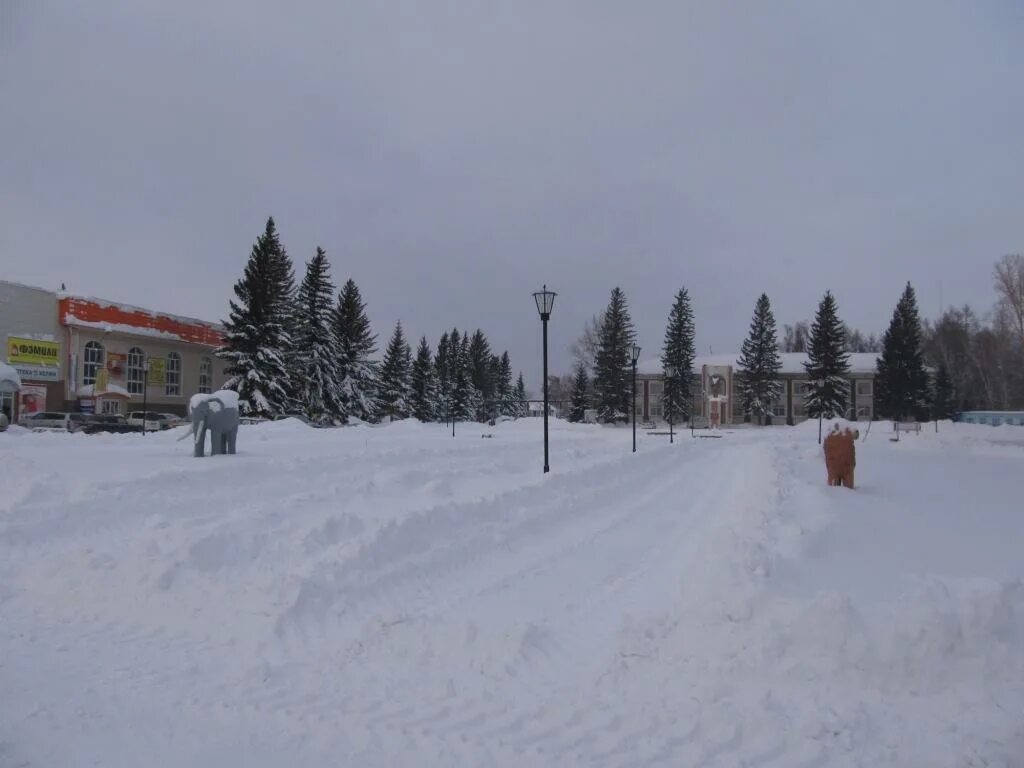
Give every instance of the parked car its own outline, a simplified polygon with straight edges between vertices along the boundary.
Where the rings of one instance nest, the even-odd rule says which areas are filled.
[[[65,414],[54,411],[38,411],[33,414],[27,414],[18,420],[21,426],[31,429],[60,429],[71,431],[71,421],[69,418],[73,414]],[[82,414],[76,414],[76,416],[82,416]]]
[[[142,426],[130,424],[124,417],[115,415],[92,415],[86,422],[81,430],[86,434],[109,433],[138,433]]]
[[[135,411],[128,414],[127,419],[127,423],[140,431],[143,429],[143,423],[145,420],[145,431],[158,431],[167,428],[163,414],[151,411]]]
[[[185,425],[189,425],[190,421],[186,418],[175,414],[164,413],[160,414],[164,422],[164,429],[169,429]]]
[[[90,414],[80,413],[67,413],[67,431],[74,432],[82,431],[91,416]]]

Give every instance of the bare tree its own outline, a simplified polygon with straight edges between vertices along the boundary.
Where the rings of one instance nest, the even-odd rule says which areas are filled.
[[[996,309],[1002,320],[1012,327],[1019,343],[1024,347],[1024,257],[1020,254],[1006,255],[994,265],[994,280],[997,297]]]
[[[570,351],[576,363],[582,363],[589,371],[593,371],[597,353],[600,329],[603,323],[603,313],[592,317],[585,325],[582,333],[570,346]]]
[[[792,353],[806,352],[810,333],[809,324],[805,321],[799,321],[793,325],[784,325],[783,342],[782,341],[783,352]]]

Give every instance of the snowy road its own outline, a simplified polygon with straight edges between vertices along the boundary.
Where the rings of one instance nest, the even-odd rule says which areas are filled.
[[[824,488],[815,437],[809,429],[740,430],[718,441],[646,437],[633,457],[625,431],[557,425],[552,440],[552,475],[540,475],[538,423],[528,421],[488,430],[468,427],[454,440],[439,427],[405,424],[379,429],[314,431],[286,423],[244,429],[236,459],[194,460],[172,435],[98,437],[17,434],[0,444],[8,481],[0,512],[0,765],[206,766],[377,765],[1019,765],[1024,758],[1024,569],[1017,555],[1024,528],[1014,502],[1024,450],[988,438],[1008,433],[959,427],[895,444],[878,434],[861,446],[858,493]]]

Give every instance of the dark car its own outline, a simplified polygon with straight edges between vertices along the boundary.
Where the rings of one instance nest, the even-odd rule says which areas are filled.
[[[141,432],[141,426],[130,425],[124,417],[115,415],[95,415],[90,417],[86,423],[80,430],[86,434],[109,433],[130,433]]]

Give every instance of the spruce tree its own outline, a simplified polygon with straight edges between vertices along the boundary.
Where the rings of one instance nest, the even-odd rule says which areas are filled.
[[[493,415],[491,411],[494,389],[492,356],[489,343],[481,330],[477,329],[469,342],[467,351],[470,380],[477,394],[474,405],[474,417],[479,421],[483,422],[489,420]]]
[[[836,301],[829,290],[825,295],[819,305],[811,330],[808,346],[808,360],[804,365],[809,381],[805,401],[806,413],[813,418],[831,418],[844,415],[847,407],[849,359],[845,350],[846,342],[842,324],[839,319]]]
[[[506,350],[500,358],[498,372],[497,396],[499,404],[498,411],[499,415],[510,417],[515,417],[518,413],[512,379],[512,373],[509,355]]]
[[[438,410],[436,416],[437,420],[446,420],[451,393],[450,346],[448,332],[444,332],[440,338],[434,360],[434,367],[437,380],[438,394],[437,392]]]
[[[432,421],[436,416],[438,409],[436,376],[433,365],[431,349],[427,342],[426,337],[422,337],[411,369],[411,409],[413,417],[423,422]]]
[[[351,417],[366,421],[372,421],[376,414],[377,367],[373,359],[376,349],[375,340],[360,292],[354,281],[349,278],[339,295],[337,308],[334,314],[334,331],[338,354],[338,372],[340,383],[339,408],[346,420]]]
[[[781,395],[781,384],[778,377],[781,366],[781,358],[779,353],[776,323],[767,294],[762,294],[756,304],[748,338],[743,342],[738,363],[742,402],[745,413],[756,418],[759,424],[763,424],[766,416],[770,417],[773,402]]]
[[[291,355],[295,377],[295,397],[299,408],[311,421],[331,420],[343,416],[338,404],[339,388],[337,345],[332,332],[333,302],[334,287],[330,279],[330,267],[323,249],[317,248],[316,255],[308,262],[305,276],[299,289],[296,305],[296,334]]]
[[[527,416],[529,411],[527,399],[527,395],[522,372],[520,371],[518,377],[514,393],[514,398],[516,406],[514,415],[518,418]]]
[[[695,336],[694,317],[687,290],[684,286],[677,292],[670,314],[666,331],[662,355],[662,362],[664,377],[663,411],[665,419],[672,423],[679,423],[689,418],[691,391],[695,354]]]
[[[929,383],[923,360],[921,324],[914,290],[909,281],[894,311],[890,325],[883,337],[883,347],[881,355],[877,360],[874,400],[876,410],[881,417],[898,420],[911,417],[921,420],[927,418],[929,399]]]
[[[411,369],[412,365],[410,348],[405,338],[400,320],[396,325],[392,336],[386,349],[384,359],[380,369],[377,403],[379,418],[389,417],[393,420],[408,418],[411,412]]]
[[[932,402],[932,418],[936,420],[952,419],[956,413],[956,409],[952,382],[948,370],[944,364],[940,364],[936,372],[934,383]]]
[[[230,301],[229,319],[224,322],[224,343],[215,354],[227,362],[228,380],[224,387],[238,391],[240,408],[245,414],[273,418],[288,412],[291,404],[287,354],[293,342],[287,330],[292,321],[291,290],[284,267],[287,258],[278,236],[273,218],[268,218],[264,232],[254,243],[242,278],[234,286],[235,300]]]
[[[450,394],[449,399],[449,417],[458,421],[471,420],[474,416],[474,410],[476,403],[468,366],[468,357],[469,339],[468,334],[461,334],[454,328],[449,337]]]
[[[620,288],[616,287],[612,292],[610,301],[604,316],[599,335],[594,374],[595,404],[599,419],[605,423],[628,418],[631,407],[631,379],[626,367],[631,366],[630,350],[635,337],[625,297]]]
[[[586,417],[586,411],[589,407],[589,382],[585,364],[582,360],[577,362],[569,409],[568,420],[574,423],[579,423],[584,421]]]

